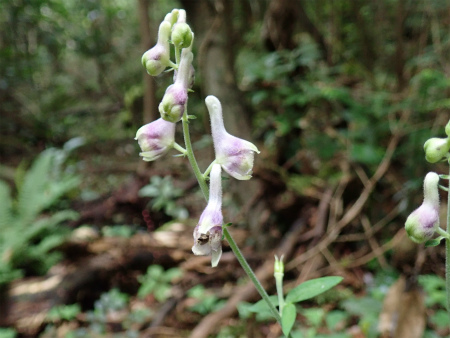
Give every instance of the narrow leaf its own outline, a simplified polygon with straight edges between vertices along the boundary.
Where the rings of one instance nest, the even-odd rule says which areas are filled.
[[[439,238],[432,239],[425,242],[425,247],[431,247],[438,246],[440,243],[443,238],[444,240],[444,237],[442,236],[437,237]]]
[[[307,281],[301,284],[293,289],[288,293],[286,298],[286,302],[294,303],[306,300],[314,297],[330,289],[339,283],[344,279],[339,276],[329,276],[315,279]]]
[[[256,313],[263,311],[269,311],[270,309],[268,305],[264,299],[261,299],[261,300],[254,304],[249,308],[249,311]],[[269,298],[271,302],[274,306],[278,306],[278,297],[274,295],[273,296],[269,296]]]
[[[283,309],[281,321],[282,330],[284,335],[288,337],[291,330],[295,322],[296,316],[296,306],[291,303],[287,303]]]

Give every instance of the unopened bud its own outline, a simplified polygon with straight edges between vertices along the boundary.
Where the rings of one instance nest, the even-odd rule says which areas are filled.
[[[450,150],[450,138],[432,138],[428,140],[424,143],[425,156],[426,160],[431,163],[435,163],[443,159],[447,155]]]
[[[192,31],[188,24],[187,24],[183,22],[182,23],[178,22],[173,27],[171,36],[171,40],[174,45],[180,49],[189,47],[192,43],[193,35]]]
[[[158,108],[162,118],[167,121],[175,123],[181,120],[185,110],[188,98],[188,87],[189,75],[192,63],[193,55],[189,50],[183,49],[181,56],[181,59],[175,83],[168,87],[162,100]]]
[[[158,41],[156,45],[152,48],[145,52],[142,57],[142,63],[149,75],[156,76],[162,73],[170,64],[170,55],[169,38],[171,26],[169,22],[163,21],[159,28],[158,37]]]
[[[421,206],[410,214],[405,223],[405,228],[407,233],[411,240],[417,243],[423,243],[431,239],[439,226],[439,195],[438,191],[439,175],[433,172],[431,172],[426,175],[424,182],[424,200]]]
[[[450,119],[449,121],[445,127],[445,132],[447,136],[450,136]]]

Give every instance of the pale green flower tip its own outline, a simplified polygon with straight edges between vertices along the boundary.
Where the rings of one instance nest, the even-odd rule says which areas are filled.
[[[275,255],[274,272],[275,273],[279,273],[283,274],[284,272],[284,266],[283,259],[283,255],[279,258]]]
[[[420,229],[421,225],[418,219],[417,215],[415,215],[411,214],[407,219],[405,223],[405,229],[409,238],[414,242],[420,244],[425,242],[431,238],[422,232],[416,230]]]
[[[171,27],[177,22],[179,14],[179,10],[177,9],[173,9],[172,11],[165,16],[164,21],[169,23]]]
[[[447,136],[450,136],[450,119],[449,121],[445,127],[445,132]]]

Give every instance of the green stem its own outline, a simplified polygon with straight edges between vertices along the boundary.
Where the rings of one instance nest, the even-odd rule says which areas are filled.
[[[186,150],[186,154],[188,158],[192,168],[200,186],[202,192],[207,202],[209,198],[209,190],[203,175],[200,170],[194,155],[190,138],[188,116],[187,107],[182,118],[182,124],[185,143]]]
[[[228,240],[229,244],[237,259],[246,273],[253,283],[257,290],[261,296],[266,302],[269,307],[272,314],[281,325],[281,319],[280,315],[275,307],[272,303],[267,293],[259,281],[238,247],[236,243],[229,232],[227,228],[223,228],[224,237]]]
[[[181,49],[176,46],[174,46],[175,50],[175,55],[176,63],[177,67],[180,63],[181,55]]]
[[[436,233],[437,233],[441,236],[448,240],[450,240],[450,234],[446,231],[439,227],[436,229]]]
[[[206,181],[206,179],[211,171],[213,166],[216,162],[215,159],[209,166],[203,174],[203,177]]]
[[[261,296],[266,302],[270,309],[272,314],[281,325],[281,318],[275,306],[271,303],[270,298],[246,260],[226,227],[224,227],[223,230],[224,236],[227,240],[238,261],[253,283]],[[209,190],[205,180],[203,174],[201,173],[194,155],[190,138],[187,108],[183,116],[182,121],[183,131],[187,156],[192,167],[206,201],[209,199]]]
[[[450,320],[450,240],[447,239],[445,242],[446,242],[446,287],[447,305],[447,309]],[[447,209],[447,235],[450,236],[450,193],[448,194]],[[449,182],[449,190],[450,188],[450,180]],[[449,166],[450,164],[450,159],[449,161]]]
[[[187,153],[186,149],[185,149],[179,145],[179,144],[175,142],[173,146],[174,150],[175,149],[184,155],[188,154]]]
[[[275,275],[277,294],[278,294],[279,306],[279,313],[281,317],[282,315],[282,314],[284,306],[283,286],[283,274],[280,274],[281,276],[277,278]]]

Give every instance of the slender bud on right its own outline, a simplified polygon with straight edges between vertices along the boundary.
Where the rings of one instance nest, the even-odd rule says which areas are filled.
[[[411,213],[407,219],[405,225],[406,231],[411,240],[417,243],[423,243],[431,239],[439,226],[439,193],[438,191],[439,175],[433,172],[431,172],[426,175],[424,182],[424,200],[421,206]]]

